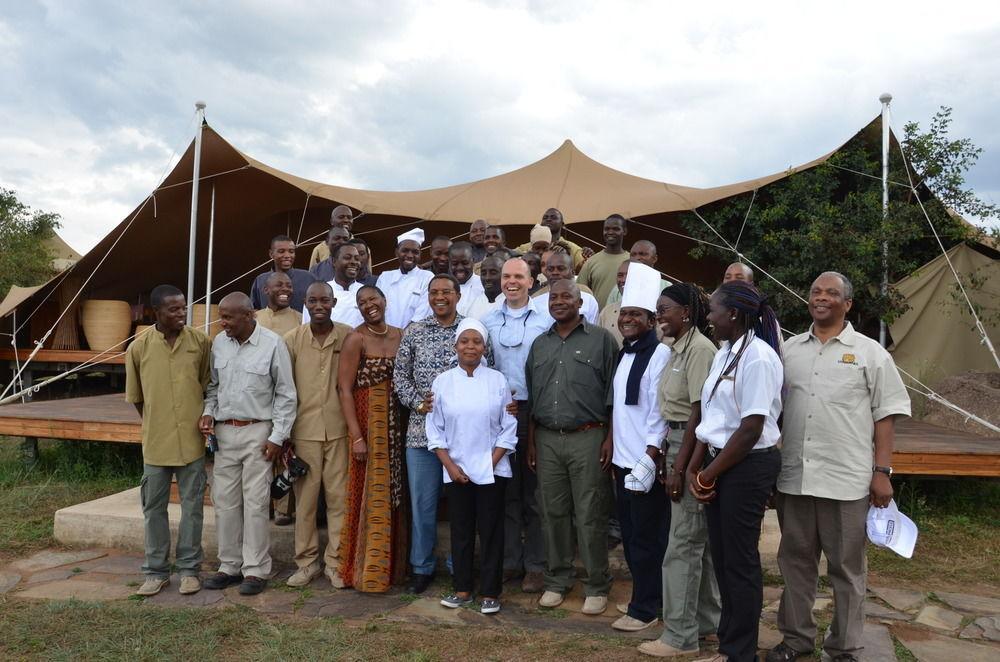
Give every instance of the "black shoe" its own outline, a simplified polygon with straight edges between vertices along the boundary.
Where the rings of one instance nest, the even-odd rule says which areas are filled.
[[[802,656],[811,655],[812,651],[803,652],[797,651],[784,643],[785,642],[781,642],[766,654],[765,662],[791,662]]]
[[[859,662],[859,658],[852,654],[848,653],[842,653],[832,658],[832,662]]]
[[[235,584],[238,584],[244,580],[242,574],[232,575],[219,571],[205,578],[202,583],[204,588],[214,590],[221,590]]]
[[[242,595],[256,595],[262,593],[266,586],[266,580],[251,576],[246,576],[243,580],[239,587],[239,593]]]
[[[294,523],[294,517],[288,516],[289,515],[276,514],[274,520],[275,526],[286,526],[290,525]]]
[[[427,575],[419,574],[414,574],[408,587],[407,588],[407,593],[419,594],[423,593],[433,582],[435,577],[434,574]]]

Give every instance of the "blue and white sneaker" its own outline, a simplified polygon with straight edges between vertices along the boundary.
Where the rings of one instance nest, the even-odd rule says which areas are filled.
[[[448,608],[456,609],[473,603],[473,600],[471,596],[463,598],[454,593],[453,593],[446,596],[439,601],[441,605]]]
[[[481,614],[493,614],[499,612],[501,608],[501,603],[499,599],[491,598],[485,598],[481,601],[480,610]]]

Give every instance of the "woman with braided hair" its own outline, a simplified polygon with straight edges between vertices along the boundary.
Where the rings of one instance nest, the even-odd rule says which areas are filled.
[[[762,578],[758,546],[764,511],[780,470],[781,458],[776,446],[780,435],[777,422],[782,410],[783,369],[780,354],[779,325],[765,298],[753,285],[735,281],[723,284],[711,297],[707,318],[721,344],[701,393],[701,419],[694,433],[698,441],[686,469],[689,492],[706,507],[710,548],[721,599],[721,615],[718,628],[719,654],[712,661],[749,662],[757,659],[758,623],[763,601]]]
[[[660,379],[658,390],[658,408],[668,430],[664,443],[665,461],[661,474],[670,508],[669,541],[661,566],[664,629],[659,639],[642,643],[639,647],[640,652],[655,657],[670,657],[698,652],[699,639],[714,639],[719,625],[720,601],[709,544],[705,507],[684,486],[685,469],[696,445],[695,430],[701,420],[701,392],[718,348],[709,338],[708,299],[699,287],[692,283],[677,283],[662,290],[656,305],[657,319],[665,337],[673,338],[672,353]]]

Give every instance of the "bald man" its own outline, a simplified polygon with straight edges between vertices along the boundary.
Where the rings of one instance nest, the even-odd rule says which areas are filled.
[[[350,240],[353,236],[354,217],[351,208],[344,205],[339,205],[331,212],[330,223],[331,228],[340,227],[344,228],[348,232],[345,241]],[[309,265],[310,270],[316,265],[330,257],[330,249],[327,244],[321,242],[315,246],[311,254]],[[331,278],[321,278],[321,280],[328,280]]]
[[[271,573],[269,506],[272,463],[279,457],[284,442],[288,440],[296,414],[296,394],[290,356],[282,338],[256,322],[249,296],[236,292],[223,297],[219,305],[220,324],[224,332],[215,337],[212,347],[212,365],[199,430],[205,435],[214,434],[218,440],[212,487],[218,542],[219,570],[204,581],[205,589],[222,589],[238,583],[241,595],[254,595],[262,592]]]
[[[729,265],[725,270],[723,282],[726,283],[733,281],[741,281],[754,285],[754,272],[748,265],[737,262]]]
[[[581,313],[589,323],[596,324],[599,313],[599,307],[596,299],[586,287],[577,285],[574,280],[571,264],[571,258],[566,252],[547,252],[543,257],[543,270],[549,285],[532,296],[539,310],[548,311],[551,288],[555,283],[561,280],[568,280],[574,284],[580,292],[582,303]],[[550,324],[555,320],[549,320]]]
[[[658,254],[656,245],[652,242],[647,240],[638,240],[632,245],[629,255],[629,261],[642,263],[655,269],[658,261]],[[615,287],[607,297],[605,305],[615,305],[620,304],[622,292],[619,288]],[[661,290],[671,286],[671,282],[665,279],[661,278]]]

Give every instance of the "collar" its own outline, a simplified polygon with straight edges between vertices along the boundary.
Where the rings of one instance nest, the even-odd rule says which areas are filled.
[[[568,337],[579,330],[589,335],[590,333],[589,327],[591,326],[581,314],[577,325],[567,336]],[[558,331],[556,330],[557,322],[553,322],[552,324],[546,332],[547,335],[558,335]]]
[[[672,351],[677,354],[684,354],[691,344],[692,344],[695,334],[701,335],[697,327],[692,326],[680,341],[674,343],[671,347]]]
[[[538,313],[538,312],[534,305],[531,297],[529,296],[526,305],[517,309],[513,309],[509,307],[506,297],[499,308],[503,315],[518,319],[525,317],[532,312]]]
[[[746,331],[740,338],[732,342],[728,341],[724,341],[719,349],[724,349],[729,352],[734,353],[738,352],[741,347],[747,340],[748,333],[747,335]]]
[[[250,344],[256,346],[258,345],[261,333],[261,325],[254,320],[253,322],[254,326],[254,330],[252,331],[245,344]],[[227,340],[236,343],[238,347],[242,344],[238,340],[227,335]]]
[[[845,325],[841,332],[829,340],[836,340],[845,345],[851,346],[855,345],[857,332],[853,328],[852,324],[848,321],[845,321]],[[814,324],[811,324],[807,333],[803,334],[799,336],[801,342],[806,342],[814,339],[818,341],[818,339],[814,334]]]
[[[433,313],[422,320],[425,326],[429,328],[446,329],[450,330],[455,329],[464,317],[463,315],[456,313],[455,320],[451,325],[443,326],[438,322],[436,317]]]

